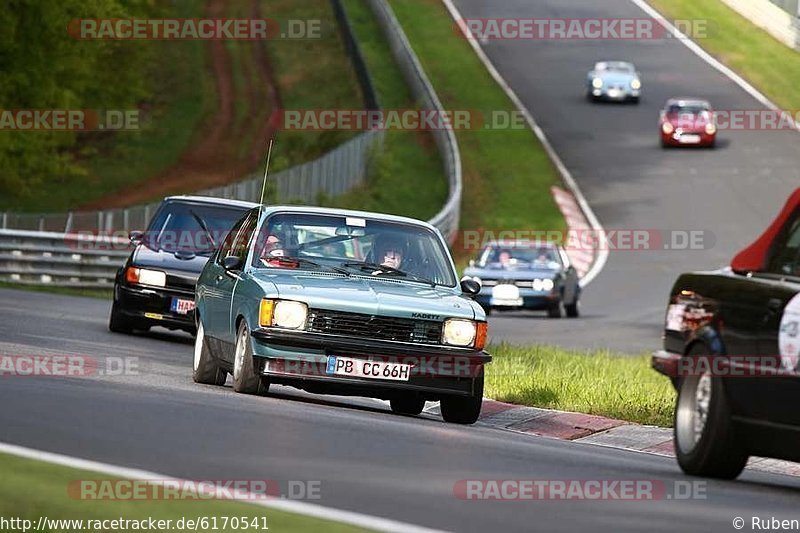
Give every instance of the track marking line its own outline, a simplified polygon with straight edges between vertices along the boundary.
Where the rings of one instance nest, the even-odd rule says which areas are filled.
[[[594,232],[603,233],[603,228],[571,173],[552,146],[544,132],[537,123],[528,109],[495,67],[475,38],[471,38],[465,34],[465,38],[493,78],[504,91],[508,97],[523,115],[562,177],[563,181],[572,193]],[[580,286],[585,287],[599,275],[608,260],[609,250],[601,248],[597,250],[596,258],[588,272],[580,279]],[[452,0],[442,0],[452,17],[456,23],[464,19]],[[465,29],[459,26],[463,34]]]
[[[229,501],[239,502],[328,521],[332,521],[383,532],[393,532],[400,531],[418,533],[437,533],[441,531],[411,524],[350,511],[335,509],[305,502],[279,499],[271,500],[261,500],[245,497],[245,499],[229,499]],[[11,455],[71,468],[90,471],[122,478],[162,482],[191,483],[191,481],[152,472],[120,466],[29,448],[8,443],[0,442],[0,452]]]
[[[678,29],[670,22],[658,11],[643,0],[631,0],[631,2],[641,9],[652,18],[656,20],[675,37],[690,50],[701,59],[734,82],[752,97],[771,110],[780,112],[780,108],[770,99],[733,70],[722,63],[706,51],[698,44]],[[800,132],[800,122],[792,121],[796,131]]]

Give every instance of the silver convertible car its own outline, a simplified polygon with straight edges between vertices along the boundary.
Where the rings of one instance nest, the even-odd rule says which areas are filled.
[[[492,358],[484,350],[488,328],[483,310],[472,298],[481,288],[473,279],[459,280],[445,241],[433,226],[417,220],[373,213],[318,208],[273,206],[253,209],[233,227],[225,241],[209,260],[198,281],[196,291],[197,338],[195,346],[193,375],[195,382],[222,385],[231,372],[235,392],[255,394],[265,392],[271,383],[291,385],[311,392],[374,397],[389,400],[393,412],[410,415],[421,414],[426,401],[441,401],[441,416],[448,422],[467,424],[477,421],[482,403],[484,367]]]
[[[618,61],[604,61],[596,63],[593,69],[588,72],[586,84],[587,98],[593,101],[603,100],[618,101],[631,101],[637,104],[642,94],[642,86],[641,77],[632,63]]]
[[[580,287],[578,275],[563,248],[554,243],[531,241],[493,241],[486,244],[476,260],[472,260],[463,274],[481,284],[481,289],[475,299],[489,313],[493,310],[512,310],[517,309],[546,310],[550,318],[560,318],[565,315],[572,318],[579,316]]]

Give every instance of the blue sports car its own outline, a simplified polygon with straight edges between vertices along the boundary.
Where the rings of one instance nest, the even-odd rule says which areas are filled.
[[[605,61],[596,63],[594,67],[587,75],[587,98],[593,101],[603,100],[620,101],[631,101],[637,104],[642,94],[642,86],[641,77],[632,63],[619,61]]]
[[[475,300],[489,313],[493,310],[510,310],[517,309],[546,310],[550,318],[573,317],[579,317],[580,286],[577,273],[562,247],[552,243],[529,241],[492,241],[485,246],[476,260],[470,261],[470,265],[465,271],[465,275],[481,284],[481,289]]]
[[[271,383],[288,384],[311,392],[359,395],[388,399],[394,412],[413,416],[422,412],[426,401],[440,401],[444,420],[469,425],[477,420],[482,404],[484,367],[492,358],[483,350],[488,332],[484,311],[472,298],[481,288],[472,278],[459,281],[445,241],[433,226],[417,220],[373,213],[306,207],[272,207],[253,208],[237,223],[205,267],[197,283],[196,298],[197,337],[195,347],[193,375],[195,382],[222,385],[231,372],[235,391],[243,393],[265,393]]]

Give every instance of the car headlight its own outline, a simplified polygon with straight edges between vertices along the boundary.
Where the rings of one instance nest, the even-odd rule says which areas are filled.
[[[134,267],[128,267],[125,276],[127,282],[132,283],[161,287],[166,286],[166,272]]]
[[[642,85],[640,80],[639,79],[635,79],[631,81],[630,86],[633,90],[637,90],[641,89]]]
[[[603,86],[603,80],[600,78],[595,77],[592,81],[592,86],[597,89],[601,89]]]
[[[705,130],[706,134],[710,135],[714,135],[716,133],[717,129],[714,123],[707,123],[705,127]]]
[[[554,281],[551,279],[537,279],[532,280],[532,288],[537,291],[551,291],[554,287]]]
[[[259,311],[259,322],[262,327],[266,327],[273,326],[290,329],[304,329],[306,322],[308,312],[308,308],[305,303],[288,300],[278,300],[262,299]]]
[[[671,123],[665,121],[662,125],[662,132],[667,135],[669,135],[673,133],[674,132],[674,128]]]
[[[476,338],[477,332],[477,327],[475,322],[471,320],[461,319],[449,319],[444,322],[442,340],[444,344],[466,347],[472,345]]]

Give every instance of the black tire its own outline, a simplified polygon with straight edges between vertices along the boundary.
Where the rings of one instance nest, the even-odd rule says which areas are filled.
[[[721,378],[705,373],[698,376],[686,376],[681,381],[674,416],[674,445],[677,461],[684,473],[691,475],[725,479],[734,479],[743,471],[748,459],[748,455],[737,439],[731,417],[730,409]],[[690,352],[689,357],[708,355],[707,349],[703,346],[699,346]],[[703,404],[706,411],[704,420],[697,422],[697,417],[702,416]]]
[[[193,371],[193,381],[197,383],[216,385],[220,386],[225,384],[227,377],[227,372],[219,367],[214,360],[209,348],[207,339],[205,337],[202,322],[200,322],[195,340]]]
[[[632,97],[631,100],[632,104],[637,105],[638,105],[640,101],[640,97]]]
[[[491,306],[482,306],[487,317],[491,315],[492,314],[492,310]]]
[[[242,321],[239,326],[237,334],[234,358],[234,370],[233,374],[234,382],[233,387],[236,392],[247,394],[261,394],[266,393],[269,387],[269,383],[266,378],[256,373],[254,369],[254,359],[250,343],[250,333],[246,323]]]
[[[566,316],[570,318],[575,318],[579,317],[580,313],[579,305],[579,301],[577,298],[574,303],[565,306]]]
[[[550,306],[547,311],[549,318],[562,318],[564,314],[565,310],[564,306],[563,301],[559,300],[557,303]]]
[[[450,423],[463,424],[467,425],[475,423],[478,419],[481,412],[484,380],[482,371],[481,375],[474,380],[473,389],[473,394],[468,397],[462,397],[446,396],[441,398],[440,404],[441,414],[444,421]]]
[[[423,411],[425,404],[425,400],[414,396],[407,397],[404,397],[391,399],[390,402],[391,409],[394,413],[404,415],[418,415]]]
[[[111,310],[108,327],[110,331],[117,333],[123,333],[128,334],[132,333],[134,328],[132,323],[123,315],[118,310],[116,301],[113,301]]]

